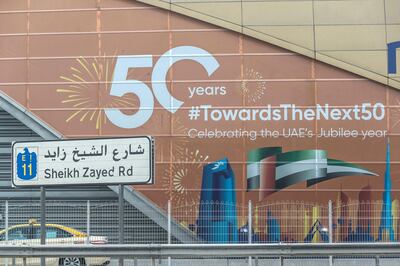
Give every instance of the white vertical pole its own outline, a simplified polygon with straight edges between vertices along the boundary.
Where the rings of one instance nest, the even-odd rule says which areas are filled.
[[[9,204],[7,199],[5,202],[5,229],[8,229],[9,225]],[[7,245],[8,243],[8,230],[6,230],[5,235],[5,239]]]
[[[167,220],[168,218],[167,223],[168,221],[167,230],[168,240],[168,244],[171,244],[171,202],[172,201],[168,200],[167,211],[168,212],[167,215]],[[171,257],[168,257],[168,266],[171,266]]]
[[[333,213],[332,202],[330,199],[328,202],[328,227],[329,239],[329,243],[332,243],[333,241]],[[333,266],[333,256],[329,256],[329,266]]]
[[[248,243],[251,244],[252,242],[252,203],[250,199],[248,202]],[[251,266],[252,264],[252,258],[253,257],[249,256],[249,261],[248,265]]]
[[[6,228],[5,237],[5,242],[7,246],[8,244],[8,235],[9,219],[9,207],[8,200],[6,200],[5,203],[5,230]],[[6,258],[5,261],[5,266],[8,266],[8,258]]]
[[[332,243],[333,237],[333,215],[332,202],[333,201],[329,200],[328,205],[328,212],[329,228],[328,226],[329,234],[329,243]]]
[[[252,242],[252,203],[250,199],[248,202],[248,243],[251,244]]]
[[[90,200],[87,200],[87,226],[86,224],[87,228],[86,230],[87,232],[87,238],[86,240],[87,244],[90,244],[90,217],[91,215],[90,210],[91,212]]]
[[[46,245],[46,190],[44,186],[41,186],[40,189],[40,228],[41,232],[40,239],[40,244],[42,245]],[[40,264],[41,266],[45,266],[46,265],[45,261],[45,257],[41,257],[40,260]]]
[[[119,244],[124,244],[124,185],[120,184],[119,183],[118,190],[119,188],[118,198],[118,202],[119,230]],[[118,263],[119,266],[124,266],[124,260],[123,258],[119,258]]]
[[[172,201],[168,200],[167,211],[168,212],[167,215],[168,215],[167,220],[168,218],[167,223],[168,221],[167,230],[168,240],[168,244],[171,244],[171,202]]]

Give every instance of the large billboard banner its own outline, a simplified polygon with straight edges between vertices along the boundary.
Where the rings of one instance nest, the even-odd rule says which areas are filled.
[[[133,186],[162,209],[169,199],[173,207],[186,215],[174,217],[190,229],[213,221],[215,228],[240,228],[246,224],[246,219],[236,219],[250,200],[255,207],[254,218],[256,232],[261,238],[276,241],[291,239],[302,241],[310,228],[324,219],[328,200],[333,202],[337,239],[352,239],[352,233],[368,228],[365,218],[398,217],[400,189],[400,94],[398,90],[264,42],[190,18],[133,1],[101,0],[91,6],[90,1],[54,2],[52,8],[47,10],[44,0],[32,1],[30,16],[21,17],[21,12],[10,12],[8,28],[1,28],[0,71],[0,89],[66,138],[108,138],[152,135],[155,140],[154,162],[156,175],[154,184]],[[72,140],[56,146],[14,145],[15,158],[14,169],[16,184],[33,184],[38,181],[53,185],[64,180],[77,183],[78,178],[60,178],[61,175],[74,176],[74,172],[63,171],[64,163],[69,170],[79,167],[79,175],[85,174],[85,167],[95,170],[92,175],[81,182],[109,181],[114,164],[113,178],[124,180],[123,174],[116,176],[121,166],[127,172],[134,157],[147,162],[150,150],[148,143],[136,143],[100,142],[96,144],[76,144]],[[221,207],[230,218],[226,219],[212,212],[215,217],[209,217],[210,209],[203,202],[224,202],[230,205]],[[393,218],[391,229],[395,237],[400,240],[400,223],[398,218]],[[378,225],[369,234],[378,240]],[[205,228],[198,228],[197,233],[203,236],[209,235]],[[284,212],[293,214],[296,219],[288,219]],[[148,182],[143,172],[138,180]],[[105,168],[97,168],[101,158]],[[295,227],[302,233],[291,234]],[[226,241],[211,237],[212,241]]]

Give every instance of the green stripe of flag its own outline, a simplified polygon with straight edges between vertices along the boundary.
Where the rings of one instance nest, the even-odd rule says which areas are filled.
[[[247,162],[248,164],[258,162],[267,157],[282,153],[282,148],[280,147],[262,147],[264,148],[260,148],[254,149],[249,151],[247,157]]]
[[[276,166],[278,167],[282,165],[292,163],[298,161],[313,159],[325,159],[327,158],[327,154],[325,150],[301,150],[299,151],[293,151],[280,154],[277,155],[277,162]]]

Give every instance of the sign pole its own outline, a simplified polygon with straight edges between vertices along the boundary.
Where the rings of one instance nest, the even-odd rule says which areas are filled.
[[[119,244],[124,244],[124,185],[120,184],[119,185],[118,201],[119,207],[118,211],[119,217]],[[119,266],[123,266],[124,265],[123,258],[120,258],[119,261]]]
[[[40,239],[40,243],[41,245],[45,245],[46,243],[46,191],[44,186],[41,186],[40,189],[40,228],[41,232]],[[41,257],[41,261],[40,264],[41,266],[45,266],[45,257]]]

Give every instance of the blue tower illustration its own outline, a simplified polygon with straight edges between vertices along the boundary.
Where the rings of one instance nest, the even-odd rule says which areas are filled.
[[[199,210],[199,214],[197,222],[197,233],[200,238],[209,243],[238,243],[238,232],[236,206],[235,177],[227,158],[206,165],[203,169],[202,186]]]
[[[391,189],[390,163],[390,144],[388,141],[387,145],[386,158],[386,167],[384,183],[383,202],[382,210],[381,215],[381,220],[380,224],[378,237],[378,241],[394,241],[394,236],[393,223],[392,212]]]
[[[279,220],[275,217],[272,214],[270,210],[268,210],[267,215],[267,242],[277,243],[281,241],[280,237],[281,233]]]

